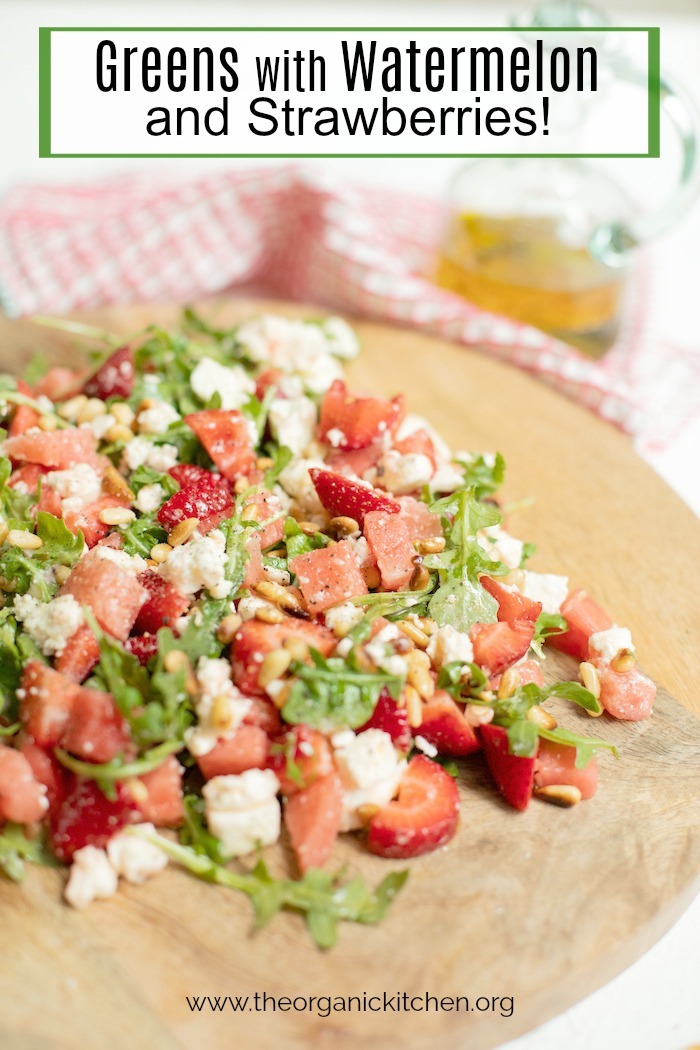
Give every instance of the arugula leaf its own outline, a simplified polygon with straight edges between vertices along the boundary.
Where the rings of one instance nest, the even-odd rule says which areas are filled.
[[[11,461],[5,457],[0,457],[0,505],[4,519],[10,528],[16,524],[21,527],[30,519],[30,510],[38,500],[38,491],[34,493],[22,492],[18,487],[10,487],[7,483],[12,471]]]
[[[142,753],[138,759],[126,762],[120,757],[105,763],[97,764],[80,760],[58,747],[54,748],[54,753],[61,764],[78,775],[92,778],[100,784],[104,783],[114,785],[115,781],[142,776],[156,769],[171,755],[182,749],[183,745],[181,740],[168,740]]]
[[[543,648],[543,641],[550,636],[562,633],[567,630],[568,626],[566,619],[559,614],[546,613],[542,611],[535,622],[535,632],[530,646],[541,659],[544,655]]]
[[[464,468],[464,486],[473,490],[476,499],[480,500],[498,490],[503,483],[505,472],[505,461],[501,453],[497,453],[492,457],[487,454],[473,452],[467,457],[456,459],[457,463]]]
[[[519,757],[532,757],[536,754],[539,736],[537,726],[526,718],[518,718],[509,725],[507,732],[510,753]]]
[[[288,516],[285,521],[283,538],[286,545],[288,562],[301,555],[326,546],[330,539],[319,531],[309,536],[304,533],[295,519]]]
[[[491,623],[497,619],[498,603],[485,589],[480,583],[470,579],[468,572],[464,569],[459,577],[454,577],[440,587],[433,595],[428,605],[428,615],[442,626],[448,625],[466,634],[475,623]]]
[[[82,554],[85,543],[81,531],[76,536],[68,529],[64,521],[44,511],[39,511],[37,515],[37,522],[36,533],[42,541],[42,546],[33,555],[34,559],[40,562],[47,562],[71,567],[76,564]]]
[[[0,834],[0,870],[13,881],[20,882],[24,879],[25,874],[24,861],[31,863],[49,866],[58,866],[54,859],[47,853],[42,836],[29,840],[25,835],[24,826],[13,823],[6,823]]]
[[[375,708],[382,690],[386,689],[393,698],[397,699],[403,683],[403,677],[381,671],[367,672],[360,668],[352,651],[346,661],[338,657],[325,658],[315,650],[311,649],[312,666],[295,660],[291,665],[291,671],[295,679],[282,713],[284,720],[291,724],[303,723],[315,728],[325,729],[343,727],[357,728],[370,718]]]
[[[219,840],[207,829],[205,817],[205,806],[204,799],[194,794],[186,794],[183,799],[184,820],[179,832],[180,841],[184,846],[188,846],[198,854],[208,857],[213,861],[220,864],[225,862],[226,858],[223,856]]]
[[[143,838],[157,846],[197,877],[247,894],[253,907],[257,926],[265,925],[281,908],[301,912],[305,917],[308,930],[318,947],[326,949],[334,946],[337,936],[337,926],[340,921],[374,924],[382,920],[392,902],[408,877],[408,871],[398,871],[386,876],[373,893],[359,876],[344,884],[339,884],[339,875],[312,868],[299,880],[274,879],[261,858],[251,872],[235,873],[212,858],[189,847],[172,841],[156,833],[149,833],[132,826],[126,832]]]
[[[49,368],[49,362],[45,355],[40,352],[35,352],[32,356],[25,368],[24,375],[24,381],[30,386],[35,386],[44,376]]]
[[[165,542],[167,538],[167,532],[158,521],[154,513],[149,514],[142,514],[131,522],[124,528],[120,530],[123,536],[123,544],[122,549],[129,555],[138,555],[148,559],[153,546]]]
[[[615,745],[600,739],[580,736],[562,727],[558,727],[553,730],[546,730],[541,728],[537,731],[541,737],[556,743],[576,747],[575,767],[580,769],[585,768],[598,750],[610,750],[616,759],[619,754]]]
[[[264,485],[266,489],[271,490],[278,480],[280,475],[293,459],[293,451],[286,446],[269,443],[265,446],[265,454],[273,460],[273,465],[266,470],[264,477]]]
[[[479,694],[488,687],[488,678],[482,669],[477,664],[470,662],[465,664],[459,661],[454,661],[442,666],[438,675],[438,688],[448,691],[455,700],[464,702],[464,700]],[[469,679],[465,680],[463,672],[465,668],[469,668]]]
[[[163,498],[168,498],[178,491],[180,487],[176,480],[169,473],[161,473],[146,465],[141,465],[131,474],[129,485],[135,495],[144,487],[156,484],[160,485],[165,494]]]

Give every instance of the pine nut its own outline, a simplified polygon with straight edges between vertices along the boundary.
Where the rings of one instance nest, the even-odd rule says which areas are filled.
[[[519,685],[519,677],[518,673],[514,668],[510,667],[503,672],[500,679],[497,693],[498,699],[504,699],[512,696],[515,692]]]
[[[199,519],[195,517],[183,519],[175,526],[168,535],[168,544],[173,548],[183,544],[193,535],[199,524]]]
[[[580,665],[580,676],[584,687],[598,700],[600,696],[600,678],[597,670],[593,664],[589,662],[582,662]]]
[[[446,543],[444,537],[432,537],[414,541],[414,546],[417,552],[422,555],[441,553],[445,549]]]
[[[256,459],[256,468],[259,470],[266,471],[274,466],[274,461],[272,458],[265,456],[261,456]]]
[[[59,585],[63,585],[67,580],[70,575],[72,570],[68,566],[60,565],[54,565],[54,575],[56,580]]]
[[[421,725],[423,720],[422,713],[422,702],[418,691],[411,685],[404,686],[405,701],[408,723],[413,728],[417,728]]]
[[[52,432],[56,430],[58,425],[55,417],[51,415],[42,415],[39,419],[37,424],[40,430],[44,432]]]
[[[369,590],[375,590],[381,585],[381,576],[376,565],[371,564],[360,569],[365,582],[365,583]]]
[[[577,787],[570,785],[551,785],[539,788],[535,787],[534,793],[538,798],[542,798],[546,801],[564,808],[569,808],[579,803],[582,799],[581,792]]]
[[[131,509],[120,507],[106,508],[99,512],[98,518],[101,523],[112,526],[127,524],[135,519],[135,514]]]
[[[320,526],[312,522],[304,521],[300,521],[298,524],[300,529],[304,535],[312,536],[321,531]]]
[[[144,411],[154,408],[157,402],[153,398],[147,397],[142,400],[137,407],[137,415]]]
[[[417,627],[430,637],[438,630],[437,625],[434,620],[433,620],[428,617],[421,617],[411,616],[410,619],[415,623]]]
[[[279,624],[285,622],[285,615],[278,607],[271,605],[266,605],[255,610],[255,619],[268,624]]]
[[[13,529],[8,531],[7,541],[10,545],[26,550],[35,550],[40,548],[43,544],[41,538],[28,531],[24,530]]]
[[[412,591],[424,590],[430,582],[431,575],[429,570],[422,564],[416,566],[411,577],[409,586]]]
[[[191,665],[190,661],[185,652],[177,649],[173,649],[166,654],[163,665],[165,670],[169,673],[176,674],[183,670],[185,674],[185,689],[190,696],[195,696],[199,691],[198,684]]]
[[[339,539],[359,533],[360,530],[358,522],[353,518],[348,516],[339,516],[331,518],[327,528],[328,533],[335,538]]]
[[[258,683],[263,689],[273,681],[282,678],[289,668],[292,661],[292,655],[288,650],[281,648],[268,653],[263,659],[258,676]]]
[[[396,621],[396,626],[420,649],[426,649],[429,643],[429,637],[409,619]]]
[[[380,807],[375,804],[368,803],[358,807],[356,811],[358,819],[360,820],[363,826],[368,825],[375,815],[380,811]]]
[[[108,464],[105,468],[102,480],[102,488],[107,494],[128,499],[133,502],[134,498],[134,493],[129,487],[125,479],[112,464]]]
[[[292,636],[287,638],[283,643],[283,647],[289,652],[293,660],[299,661],[303,661],[309,656],[309,649],[307,644],[300,638]]]
[[[85,406],[88,400],[87,396],[83,394],[79,394],[74,397],[64,402],[57,410],[57,414],[63,419],[70,422],[74,422],[80,412]]]
[[[429,668],[418,658],[427,655],[419,650],[414,649],[407,657],[408,668],[407,673],[407,682],[415,688],[421,699],[428,700],[432,698],[435,692],[435,683],[430,673]]]
[[[119,424],[129,427],[133,424],[135,418],[135,414],[129,405],[125,402],[116,402],[110,405],[110,412]]]
[[[236,613],[231,613],[222,619],[217,630],[217,638],[223,645],[231,644],[242,623],[242,619],[240,615]]]
[[[494,711],[492,707],[469,703],[465,707],[464,713],[467,720],[472,726],[485,725],[490,723],[494,717]]]
[[[0,545],[4,544],[9,534],[9,529],[7,525],[4,521],[0,521]]]
[[[543,729],[551,731],[557,727],[557,721],[552,715],[539,705],[535,705],[526,712],[526,718],[532,723]]]
[[[241,476],[235,481],[234,486],[234,493],[238,495],[245,491],[246,489],[250,487],[250,483],[247,476]]]
[[[105,436],[108,441],[116,443],[118,442],[129,443],[135,436],[133,431],[127,426],[121,423],[116,423],[106,432]]]
[[[300,602],[294,594],[282,585],[275,582],[266,580],[257,584],[254,589],[257,594],[281,608],[297,612],[301,610]]]
[[[212,702],[210,714],[210,720],[212,727],[221,732],[225,732],[231,728],[233,719],[230,704],[228,699],[224,694],[219,694],[214,697]]]
[[[278,679],[269,684],[266,691],[276,708],[281,710],[285,705],[291,691],[291,682]]]
[[[14,593],[16,590],[16,582],[13,580],[9,580],[4,576],[0,575],[0,590],[5,593]]]
[[[145,784],[138,778],[133,777],[126,780],[124,785],[136,803],[141,804],[147,803],[149,798],[149,791]]]
[[[167,559],[173,548],[167,543],[161,543],[154,545],[150,552],[151,559],[158,564],[164,563]]]
[[[522,569],[514,569],[505,576],[501,578],[503,582],[510,586],[514,586],[521,590],[525,584],[525,575]]]
[[[633,669],[637,663],[634,654],[628,650],[623,650],[611,660],[610,665],[611,669],[618,673],[625,673]]]
[[[241,512],[240,518],[241,522],[259,522],[260,508],[255,503],[251,503],[244,506]]]
[[[76,416],[76,422],[78,425],[90,422],[99,417],[106,414],[107,408],[105,402],[98,398],[88,398]]]

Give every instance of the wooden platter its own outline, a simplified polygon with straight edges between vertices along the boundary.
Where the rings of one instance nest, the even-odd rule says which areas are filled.
[[[159,1048],[324,1047],[486,1048],[499,1045],[567,1007],[624,968],[660,936],[692,898],[700,869],[700,731],[697,677],[700,642],[700,527],[689,510],[636,456],[628,439],[539,382],[476,353],[399,329],[358,323],[365,352],[350,368],[351,383],[360,388],[407,392],[410,407],[432,419],[454,448],[500,449],[509,465],[508,499],[535,498],[511,525],[516,533],[539,544],[533,567],[566,574],[596,595],[618,621],[631,627],[644,665],[662,686],[652,720],[641,725],[585,720],[582,728],[617,742],[621,760],[602,757],[600,790],[594,799],[568,812],[534,802],[524,815],[508,809],[491,790],[478,757],[462,773],[463,813],[459,835],[447,849],[410,863],[412,877],[380,927],[343,927],[337,949],[324,954],[313,948],[296,916],[283,916],[253,935],[246,900],[172,870],[143,887],[124,887],[115,898],[78,914],[60,904],[61,873],[32,871],[22,887],[1,883],[4,1003],[0,1024],[0,1045],[12,1050]],[[410,996],[469,997],[471,1010],[409,1012],[393,999],[394,1008],[332,1013],[323,1018],[313,1009],[262,1010],[262,996],[394,996],[406,992]],[[1,366],[16,372],[38,348],[57,361],[79,359],[71,341],[33,325],[0,320]],[[177,310],[143,307],[90,315],[90,320],[127,335],[151,320],[175,322]],[[370,857],[353,842],[343,842],[333,859],[374,882],[398,865]],[[294,306],[229,301],[208,308],[222,324],[270,310],[308,316],[315,311]],[[191,1012],[185,996],[251,996],[240,1010]],[[511,1016],[506,1002],[486,1011],[485,1000],[514,997]],[[281,846],[270,859],[280,872],[288,859]],[[562,677],[574,670],[562,657]]]

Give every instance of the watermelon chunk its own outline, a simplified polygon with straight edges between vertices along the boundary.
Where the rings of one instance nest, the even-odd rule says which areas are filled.
[[[302,874],[310,869],[323,867],[330,856],[341,825],[343,795],[341,782],[337,773],[331,772],[288,798],[284,810],[284,819],[298,866]]]
[[[97,548],[90,552],[76,565],[59,593],[72,594],[78,603],[90,606],[100,626],[107,632],[122,641],[128,636],[147,594],[138,580],[113,562],[100,556]]]
[[[256,457],[246,419],[239,410],[226,410],[219,409],[202,411],[185,416],[185,421],[196,435],[224,477],[230,481],[235,481],[239,477],[248,475],[255,469]]]
[[[310,612],[316,614],[351,597],[367,593],[367,588],[356,557],[350,544],[346,539],[333,546],[317,549],[292,559],[290,567],[296,576],[304,599]]]
[[[416,552],[410,538],[407,526],[400,516],[395,514],[388,515],[380,511],[372,511],[365,514],[363,528],[364,535],[375,559],[381,576],[382,585],[385,590],[402,590],[408,585],[415,569]]]
[[[86,463],[92,466],[96,464],[96,442],[91,430],[83,428],[68,428],[51,432],[35,431],[8,438],[4,445],[4,454],[13,460],[36,464],[53,469],[66,469],[80,463]]]
[[[405,399],[402,394],[390,400],[371,397],[362,397],[349,393],[343,380],[335,380],[324,396],[321,407],[318,431],[320,440],[342,450],[362,449],[379,441],[388,433],[394,434],[405,414]]]

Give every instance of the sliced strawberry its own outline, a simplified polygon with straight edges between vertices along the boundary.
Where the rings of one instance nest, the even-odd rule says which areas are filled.
[[[591,635],[611,628],[614,624],[608,614],[584,591],[579,589],[568,595],[561,608],[561,615],[567,620],[568,628],[565,632],[547,637],[547,644],[574,657],[581,662],[588,659],[588,642]]]
[[[320,548],[298,556],[290,561],[289,565],[297,580],[309,612],[316,614],[351,597],[367,593],[367,588],[354,552],[348,541],[344,540],[331,547]]]
[[[113,352],[97,370],[94,374],[87,379],[83,386],[83,393],[90,397],[95,397],[104,400],[111,398],[127,399],[131,395],[134,383],[135,369],[133,353],[129,346],[124,346]]]
[[[391,802],[372,818],[369,824],[367,844],[370,851],[383,857],[396,858],[410,858],[443,847],[454,835],[457,828],[460,806],[458,791],[454,779],[441,766],[421,754],[411,759],[401,781],[398,798]]]
[[[488,576],[481,576],[480,581],[485,590],[495,598],[499,605],[498,614],[498,621],[504,621],[514,627],[517,620],[528,620],[535,622],[542,611],[542,604],[524,596],[516,589]]]
[[[337,641],[332,632],[319,624],[287,616],[282,624],[270,624],[252,619],[244,622],[235,637],[231,649],[234,682],[245,695],[253,695],[265,693],[258,683],[261,662],[266,654],[281,647],[286,639],[294,637],[299,638],[326,656],[334,649]]]
[[[617,672],[608,666],[598,665],[600,679],[600,702],[608,713],[618,719],[636,721],[648,718],[652,713],[653,704],[656,696],[656,685],[636,667],[624,672]]]
[[[336,448],[347,450],[361,449],[381,440],[386,433],[394,433],[405,415],[405,399],[402,394],[389,401],[373,397],[361,397],[349,393],[343,380],[335,380],[325,395],[321,405],[318,438]],[[331,434],[332,441],[328,436],[329,432],[336,432]]]
[[[34,741],[41,747],[51,747],[59,744],[68,724],[79,687],[62,674],[37,660],[31,660],[25,665],[21,684],[20,717],[22,724]]]
[[[130,737],[128,726],[118,710],[111,695],[95,689],[78,686],[67,725],[62,734],[60,743],[65,750],[88,762],[101,763],[108,762],[129,749]]]
[[[499,790],[507,802],[519,810],[526,810],[532,795],[536,757],[529,758],[510,754],[506,728],[492,725],[481,725],[480,730],[481,741],[489,769]]]
[[[100,626],[119,640],[125,640],[147,595],[138,580],[113,562],[99,555],[99,549],[94,549],[79,561],[61,589],[60,594],[72,594],[78,603],[90,606]]]
[[[400,510],[399,504],[388,496],[366,485],[362,485],[340,474],[336,474],[317,468],[312,468],[309,472],[322,505],[333,516],[348,516],[354,518],[362,528],[365,514],[372,511],[382,511],[389,514],[397,514]]]
[[[137,658],[139,662],[142,666],[146,666],[150,660],[158,651],[158,640],[156,635],[145,633],[147,634],[135,635],[127,638],[124,644],[125,649]]]
[[[358,450],[331,450],[325,460],[330,471],[342,474],[351,474],[362,477],[366,471],[375,466],[384,453],[384,447],[380,442]]]
[[[39,412],[29,406],[20,404],[16,406],[13,412],[8,432],[9,437],[16,437],[37,426],[41,416]]]
[[[218,484],[229,491],[228,481],[219,474],[198,465],[189,463],[178,463],[167,472],[177,481],[181,488],[197,483],[212,484]]]
[[[513,626],[503,621],[487,624],[476,623],[471,630],[471,637],[473,645],[475,662],[493,675],[504,670],[527,653],[534,634],[534,623],[529,620],[516,620]]]
[[[112,527],[99,519],[102,512],[109,509],[130,506],[130,502],[127,498],[110,495],[106,495],[93,502],[84,506],[78,510],[72,510],[64,511],[63,516],[66,526],[75,536],[81,531],[89,549],[96,546],[109,532]]]
[[[305,725],[296,725],[272,741],[268,766],[277,774],[284,796],[290,796],[309,786],[316,780],[333,772],[334,766],[331,748],[326,738],[319,732]]]
[[[164,827],[177,827],[182,823],[184,815],[182,779],[183,770],[176,756],[171,754],[160,766],[148,773],[142,775],[138,778],[141,786],[136,803],[142,820]]]
[[[302,874],[313,868],[322,868],[330,856],[341,825],[343,792],[339,776],[334,771],[287,798],[284,810],[284,818],[298,866]]]
[[[47,800],[45,787],[41,781],[36,778],[34,771],[26,756],[16,749],[0,742],[0,818],[22,824],[40,820],[47,813]]]
[[[596,791],[598,772],[597,762],[593,757],[583,769],[577,769],[575,765],[576,755],[576,748],[558,744],[541,738],[535,763],[534,783],[537,788],[558,785],[570,785],[579,789],[583,800],[591,798]]]
[[[209,472],[205,472],[209,477],[203,476],[197,480],[184,485],[181,489],[166,500],[158,511],[157,518],[167,531],[171,530],[180,522],[189,518],[198,518],[200,532],[206,533],[216,526],[222,519],[222,513],[229,510],[233,513],[233,500],[230,490],[222,478]]]
[[[356,731],[358,734],[373,728],[381,730],[389,734],[396,749],[406,753],[411,749],[412,735],[408,722],[406,708],[398,706],[397,702],[392,699],[387,692],[383,690],[372,715],[368,721]]]
[[[36,431],[28,432],[6,440],[3,447],[4,455],[15,461],[22,461],[53,469],[65,469],[80,463],[86,463],[92,466],[96,463],[96,442],[91,430],[84,428],[68,428],[51,432]]]
[[[88,844],[102,849],[112,837],[130,823],[138,819],[138,810],[130,794],[122,785],[117,785],[117,796],[115,800],[108,800],[94,781],[76,777],[70,790],[59,810],[51,819],[51,842],[56,858],[69,863],[75,852]]]
[[[215,776],[224,775],[236,775],[253,768],[264,769],[267,763],[270,741],[265,731],[258,725],[242,724],[233,735],[219,739],[213,749],[206,754],[198,756],[197,762],[204,778],[208,780]]]
[[[175,621],[185,613],[191,601],[162,577],[152,570],[147,570],[137,576],[138,581],[148,593],[148,598],[138,611],[133,627],[134,634],[150,633],[155,635],[161,627],[172,627]]]
[[[63,650],[55,659],[55,669],[76,683],[83,682],[100,659],[100,651],[99,644],[88,624],[83,624],[67,641]]]
[[[480,743],[471,725],[465,717],[463,712],[449,695],[442,690],[437,690],[432,699],[422,705],[422,723],[416,731],[422,738],[437,748],[440,754],[455,757],[467,756],[480,748]]]
[[[396,513],[389,515],[380,511],[369,511],[364,516],[363,531],[380,573],[383,590],[402,590],[407,586],[416,568],[416,551],[410,538],[407,526]]]
[[[29,764],[36,779],[45,786],[49,807],[49,814],[54,814],[62,803],[65,797],[69,778],[67,771],[50,752],[29,741],[25,741],[19,749]]]
[[[437,467],[437,458],[433,442],[427,432],[423,429],[417,429],[410,434],[404,439],[394,442],[393,448],[403,455],[410,454],[420,454],[425,456],[431,461],[434,471]]]
[[[247,423],[242,413],[237,410],[212,409],[190,414],[185,417],[185,421],[193,431],[225,478],[233,482],[239,477],[249,475],[256,465],[256,457]]]

